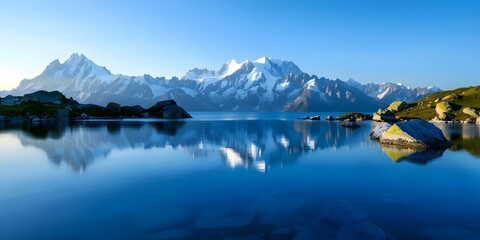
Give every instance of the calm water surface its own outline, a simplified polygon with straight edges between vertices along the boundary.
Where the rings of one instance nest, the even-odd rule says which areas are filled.
[[[375,123],[369,121],[360,123],[361,127],[355,130],[341,128],[337,122],[295,120],[305,113],[193,113],[195,118],[183,121],[101,121],[13,126],[0,125],[0,239],[288,239],[359,239],[385,234],[392,239],[480,239],[480,125],[437,125],[455,145],[446,151],[419,151],[383,147],[369,138],[369,134]]]

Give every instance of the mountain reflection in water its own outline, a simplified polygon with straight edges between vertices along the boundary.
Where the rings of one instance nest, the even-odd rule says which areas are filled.
[[[90,164],[99,159],[105,158],[113,149],[140,148],[146,149],[171,147],[184,149],[194,158],[198,156],[208,157],[214,154],[220,155],[229,167],[254,167],[260,171],[264,171],[271,165],[288,164],[296,161],[302,154],[321,149],[328,149],[347,148],[361,144],[373,144],[368,137],[369,127],[353,131],[342,127],[336,122],[291,121],[273,120],[243,120],[239,121],[163,121],[153,122],[131,121],[93,121],[62,123],[45,123],[34,125],[9,126],[10,128],[21,129],[18,134],[19,141],[25,146],[33,146],[44,151],[53,164],[67,163],[74,171],[83,171]],[[4,125],[3,131],[9,131]]]

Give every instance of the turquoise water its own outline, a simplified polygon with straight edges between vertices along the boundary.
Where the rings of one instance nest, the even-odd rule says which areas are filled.
[[[0,125],[0,239],[269,239],[367,239],[384,234],[392,239],[478,239],[480,232],[480,125],[455,125],[437,124],[454,143],[454,147],[445,151],[417,152],[410,150],[383,147],[369,138],[369,134],[375,123],[370,121],[362,122],[359,129],[344,129],[336,122],[296,120],[300,117],[318,114],[292,113],[193,113],[194,119],[182,121],[100,121],[12,126]],[[327,114],[320,113],[323,120]]]

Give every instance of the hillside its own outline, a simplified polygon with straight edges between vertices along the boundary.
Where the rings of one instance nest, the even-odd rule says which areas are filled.
[[[452,113],[454,117],[452,121],[461,121],[466,119],[470,116],[462,112],[462,108],[469,107],[473,108],[478,111],[480,108],[480,84],[479,86],[469,87],[435,93],[412,103],[408,103],[408,108],[396,114],[397,118],[421,118],[427,120],[433,119],[436,115],[435,107],[437,103],[444,102],[449,102],[453,109]]]

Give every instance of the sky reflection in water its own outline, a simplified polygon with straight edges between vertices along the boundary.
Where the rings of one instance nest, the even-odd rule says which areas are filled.
[[[186,121],[139,122],[135,121],[105,121],[65,124],[18,126],[2,126],[0,133],[0,149],[2,153],[0,164],[0,239],[40,239],[101,237],[123,239],[139,238],[144,239],[163,234],[190,234],[218,239],[225,237],[271,236],[282,227],[284,236],[336,236],[350,231],[343,229],[318,230],[326,227],[321,220],[340,209],[365,216],[366,230],[376,226],[398,238],[412,238],[446,236],[450,234],[479,237],[480,168],[479,147],[479,125],[438,125],[455,144],[454,148],[444,151],[418,151],[381,146],[368,138],[374,122],[362,122],[360,128],[355,130],[341,128],[337,122],[317,122],[294,120],[298,115],[285,115],[285,120],[273,120],[273,115],[253,116],[251,120],[239,120],[235,115],[227,117],[234,120],[213,120],[211,115],[202,118]]]

